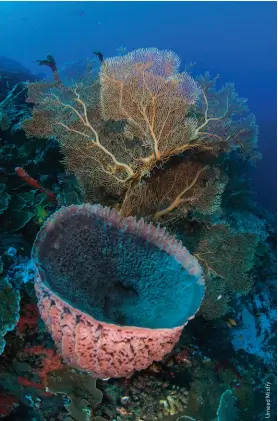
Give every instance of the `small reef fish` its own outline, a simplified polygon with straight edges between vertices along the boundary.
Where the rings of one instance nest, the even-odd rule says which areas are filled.
[[[103,54],[100,52],[93,52],[93,54],[97,56],[101,64],[103,62],[104,58]]]
[[[234,319],[230,318],[226,321],[225,320],[226,325],[230,328],[234,327],[232,326],[237,326],[237,323]]]
[[[234,319],[230,318],[228,320],[231,325],[236,326],[237,324],[237,323]]]
[[[46,194],[47,195],[50,202],[57,204],[58,201],[56,195],[52,192],[45,188],[40,185],[38,181],[31,177],[29,175],[24,169],[20,167],[16,167],[15,170],[16,174],[21,178],[28,184],[32,187],[33,187]]]

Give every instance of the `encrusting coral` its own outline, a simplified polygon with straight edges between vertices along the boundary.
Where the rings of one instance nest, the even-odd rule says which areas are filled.
[[[61,393],[67,396],[69,400],[65,405],[66,408],[70,415],[67,419],[68,421],[72,420],[81,421],[105,421],[105,419],[101,417],[94,417],[94,407],[102,401],[103,394],[96,386],[96,380],[91,376],[87,374],[78,372],[66,367],[61,368],[63,369],[55,370],[48,376],[47,383],[47,390],[54,394]]]
[[[7,332],[13,330],[19,318],[20,300],[20,294],[18,289],[13,288],[13,286],[8,279],[2,278],[0,272],[0,300],[1,304],[0,317],[0,354],[2,353],[5,347],[5,342],[4,337]]]

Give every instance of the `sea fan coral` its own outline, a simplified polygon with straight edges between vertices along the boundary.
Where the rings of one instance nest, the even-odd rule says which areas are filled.
[[[52,335],[60,352],[67,363],[79,368],[92,372],[94,376],[102,378],[127,376],[138,370],[145,368],[154,361],[158,361],[173,348],[188,320],[194,316],[200,305],[204,292],[204,285],[201,268],[196,258],[190,255],[186,249],[163,229],[131,217],[123,218],[115,211],[99,205],[87,205],[65,207],[51,216],[41,230],[34,244],[33,257],[37,270],[36,288],[41,315]]]
[[[229,303],[231,296],[235,293],[243,295],[247,295],[252,288],[255,281],[253,269],[255,261],[255,257],[260,244],[265,242],[267,234],[263,221],[249,213],[233,213],[219,224],[207,225],[201,232],[201,238],[194,254],[204,268],[206,275],[206,293],[200,311],[201,315],[205,318],[210,320],[225,315],[229,310]]]
[[[219,169],[214,167],[212,160],[223,153],[237,152],[243,157],[255,162],[257,158],[257,128],[254,116],[249,114],[245,99],[239,98],[232,84],[227,84],[220,90],[216,90],[216,82],[207,74],[195,80],[188,73],[179,71],[180,59],[174,52],[152,48],[136,50],[125,55],[105,59],[102,63],[98,79],[93,81],[91,75],[86,75],[69,86],[62,83],[32,83],[28,85],[28,102],[34,104],[31,118],[24,121],[24,130],[29,137],[44,138],[54,137],[60,143],[67,171],[75,175],[84,193],[85,200],[91,203],[123,207],[123,216],[133,215],[134,196],[140,195],[140,208],[144,207],[143,199],[152,200],[142,185],[161,168],[167,172],[176,157],[191,159],[194,154],[193,172],[188,174],[189,165],[176,166],[177,178],[184,172],[185,184],[178,182],[176,187],[170,181],[159,193],[158,209],[151,209],[157,221],[172,212],[184,215],[189,211],[209,214],[218,207],[226,182],[219,180]],[[158,177],[151,188],[161,189]],[[174,186],[169,199],[162,195]],[[207,168],[198,176],[200,166]],[[147,209],[143,210],[142,215],[147,215]],[[191,180],[195,188],[189,188]],[[193,182],[196,174],[198,183]],[[201,181],[206,185],[201,189]],[[204,182],[207,174],[209,180]]]
[[[195,162],[189,162],[183,161],[177,165],[166,170],[160,170],[155,177],[151,177],[136,185],[126,197],[121,208],[121,216],[136,215],[152,217],[153,220],[163,220],[165,223],[165,217],[169,216],[171,220],[185,216],[191,211],[197,210],[203,214],[211,214],[219,209],[221,204],[221,196],[226,184],[226,178],[220,174],[219,168],[214,167],[205,166]]]

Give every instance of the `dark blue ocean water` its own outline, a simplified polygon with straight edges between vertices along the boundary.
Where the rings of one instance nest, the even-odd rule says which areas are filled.
[[[276,43],[276,2],[188,2],[0,2],[0,54],[15,59],[36,73],[42,70],[34,61],[43,58],[49,53],[54,55],[59,65],[68,60],[79,60],[91,54],[93,50],[100,50],[106,57],[114,55],[118,47],[125,46],[128,51],[141,47],[156,47],[162,49],[172,49],[181,57],[184,63],[195,62],[199,72],[208,70],[213,74],[220,73],[222,82],[230,81],[235,83],[240,96],[246,97],[251,111],[255,113],[260,130],[260,147],[263,157],[252,174],[261,203],[272,211],[276,208]]]

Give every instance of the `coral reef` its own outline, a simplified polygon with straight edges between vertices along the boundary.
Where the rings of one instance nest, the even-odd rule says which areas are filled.
[[[232,344],[236,351],[243,350],[248,353],[255,355],[264,359],[267,364],[273,359],[273,355],[270,349],[268,351],[270,340],[275,338],[270,334],[273,333],[273,327],[276,323],[277,316],[274,308],[270,309],[268,314],[257,312],[256,316],[249,311],[248,309],[243,307],[239,316],[241,320],[241,327],[237,329],[233,329],[232,336]]]
[[[3,351],[5,346],[5,342],[4,337],[7,332],[13,330],[19,318],[20,300],[20,294],[18,290],[14,289],[12,284],[10,283],[8,279],[3,279],[1,276],[0,281],[0,300],[1,304],[0,319],[0,355]]]
[[[245,297],[238,297],[235,306],[239,309],[236,315],[237,325],[230,329],[231,337],[231,342],[236,352],[254,355],[263,361],[263,363],[271,372],[276,370],[276,344],[277,334],[276,329],[277,317],[276,278],[276,260],[271,250],[270,245],[266,243],[257,255],[256,275],[258,278],[254,284],[253,293]]]
[[[150,421],[167,420],[169,416],[171,420],[175,420],[177,415],[182,413],[186,410],[188,399],[188,390],[184,387],[178,385],[172,384],[170,380],[162,380],[163,367],[160,366],[158,372],[154,374],[151,369],[144,373],[138,373],[130,379],[126,379],[123,385],[118,381],[113,383],[104,385],[104,395],[108,395],[111,401],[109,406],[106,410],[109,418],[119,414],[116,419],[141,420]]]
[[[61,156],[56,143],[50,140],[27,139],[22,127],[24,121],[31,117],[32,107],[26,101],[28,86],[25,77],[30,81],[34,81],[38,78],[24,70],[19,64],[13,66],[13,61],[11,61],[12,71],[11,70],[9,88],[7,92],[0,87],[0,136],[1,140],[0,155],[1,166],[0,171],[0,233],[18,232],[24,230],[24,234],[28,240],[35,237],[37,229],[47,215],[53,211],[53,207],[47,200],[47,196],[36,189],[38,185],[33,185],[32,191],[25,181],[19,178],[15,170],[17,166],[21,172],[26,171],[40,181],[41,185],[58,191],[57,176],[60,172],[64,172],[60,162]],[[5,65],[9,66],[10,61],[5,61]],[[6,95],[1,96],[4,91]]]
[[[238,412],[236,406],[236,399],[233,395],[232,391],[228,389],[228,390],[223,393],[220,400],[219,407],[217,411],[217,421],[234,421],[238,420]]]
[[[242,294],[248,294],[252,288],[255,280],[252,270],[255,264],[256,254],[268,236],[264,223],[260,218],[248,213],[232,213],[224,219],[219,219],[217,223],[205,224],[194,239],[195,244],[190,246],[187,242],[186,236],[183,237],[183,241],[198,259],[203,266],[206,274],[206,294],[200,311],[203,317],[207,319],[213,319],[221,317],[228,313],[230,308],[229,303],[235,293]]]
[[[55,184],[57,175],[61,167],[59,160],[61,157],[58,150],[53,143],[43,141],[39,143],[35,141],[31,141],[27,142],[23,130],[12,128],[0,129],[0,135],[3,139],[0,150],[1,169],[0,170],[0,233],[14,232],[18,232],[25,228],[26,237],[32,236],[34,240],[36,229],[35,225],[39,226],[47,215],[53,211],[53,204],[50,203],[46,194],[34,189],[35,186],[31,189],[25,181],[17,175],[15,169],[18,167],[22,172],[24,167],[37,178],[37,174],[40,174],[41,184],[47,187],[51,187]],[[15,125],[19,124],[19,118],[11,109],[10,111]],[[56,168],[49,178],[48,173],[50,165],[54,167],[56,162]],[[24,120],[25,116],[25,112],[19,117]],[[44,218],[40,215],[45,214]]]
[[[37,62],[52,69],[54,81],[42,80],[43,74],[36,77],[17,63],[0,56],[0,161],[0,418],[15,421],[218,421],[227,420],[261,421],[269,413],[275,417],[276,363],[276,235],[274,218],[258,205],[249,177],[250,169],[260,157],[257,147],[258,128],[254,116],[249,113],[246,99],[240,98],[233,84],[219,85],[220,80],[207,74],[199,76],[190,65],[181,73],[179,59],[174,52],[148,48],[127,53],[123,48],[116,57],[107,58],[97,51],[94,56],[58,67],[52,55]],[[75,210],[85,202],[96,203],[116,209],[105,213],[113,217],[111,222],[80,220]],[[177,237],[182,243],[171,256],[176,239],[163,250],[138,237],[138,233],[153,224],[167,226],[168,235],[159,227],[150,229],[150,236],[161,234],[159,241]],[[186,328],[181,327],[199,306],[203,292],[196,273],[189,281],[190,262],[203,267],[206,288],[201,307]],[[30,259],[30,251],[40,227],[44,224],[38,238],[44,241],[34,254],[39,274]],[[70,206],[71,215],[57,223],[57,215],[64,215],[65,209],[50,217],[61,206]],[[65,364],[59,353],[74,357],[65,361],[72,364],[78,350],[78,370]],[[103,279],[106,291],[90,289],[97,279]],[[131,375],[136,367],[141,370],[126,378],[94,379],[92,372],[98,377]],[[94,351],[100,360],[91,359],[92,337],[97,338]],[[116,355],[116,368],[105,370],[109,354],[109,365]],[[137,334],[137,355],[131,347],[135,330]],[[58,291],[49,280],[58,278],[62,281]],[[88,355],[95,367],[87,373]],[[142,300],[139,285],[145,293],[151,300]],[[181,280],[191,288],[180,291]],[[185,257],[187,269],[182,269],[181,255]],[[55,235],[48,238],[51,227],[57,228]],[[82,347],[76,349],[74,341],[77,336]],[[137,221],[129,216],[143,217],[145,221]],[[174,254],[181,251],[177,262]]]
[[[52,136],[58,141],[65,158],[64,162],[68,171],[75,174],[84,193],[84,200],[114,206],[124,216],[135,215],[170,226],[180,224],[180,233],[184,232],[184,242],[205,268],[207,284],[206,296],[200,313],[210,320],[221,317],[229,311],[229,303],[235,292],[248,293],[253,286],[252,269],[257,245],[265,239],[262,227],[258,228],[251,213],[237,214],[228,207],[230,198],[238,192],[233,189],[237,181],[237,188],[241,188],[238,173],[232,170],[232,161],[237,160],[245,168],[260,157],[257,148],[258,129],[253,115],[249,114],[245,99],[238,97],[233,84],[227,84],[218,90],[217,80],[210,77],[209,73],[193,78],[188,72],[179,72],[180,60],[174,53],[151,48],[136,50],[127,54],[104,60],[101,66],[99,78],[94,79],[90,73],[85,72],[82,79],[69,86],[61,82],[30,83],[28,87],[28,102],[34,105],[32,117],[25,120],[24,129],[29,137],[48,138]],[[191,247],[187,229],[194,232],[195,244]],[[249,222],[248,229],[241,229],[245,222],[238,223],[241,219]],[[218,259],[220,254],[227,259]]]
[[[92,377],[83,373],[78,373],[77,371],[66,368],[52,371],[47,380],[47,390],[55,394],[60,393],[64,394],[71,400],[64,405],[70,415],[67,419],[68,421],[71,419],[78,421],[88,421],[92,420],[97,421],[106,421],[101,417],[94,417],[93,408],[101,402],[103,396],[101,391],[96,388],[96,380]]]
[[[206,152],[215,155],[223,151],[240,149],[243,156],[255,159],[256,141],[256,126],[253,116],[240,119],[236,117],[247,113],[246,101],[238,97],[232,85],[227,85],[220,91],[215,90],[215,81],[209,79],[208,75],[196,81],[187,73],[179,73],[180,59],[172,52],[151,48],[137,50],[124,56],[118,56],[104,61],[101,67],[99,80],[92,82],[91,76],[84,75],[84,79],[71,87],[55,83],[40,83],[30,84],[28,88],[28,102],[35,104],[33,111],[32,118],[25,121],[24,128],[29,137],[48,138],[52,136],[58,140],[65,156],[65,162],[67,169],[75,174],[84,190],[86,201],[105,200],[105,192],[122,203],[132,193],[134,188],[158,166],[163,165],[173,156],[192,151],[196,154]],[[187,185],[183,185],[177,194],[182,194]],[[102,196],[98,190],[102,188]]]

